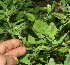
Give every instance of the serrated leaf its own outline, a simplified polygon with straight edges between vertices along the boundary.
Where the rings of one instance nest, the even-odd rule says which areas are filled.
[[[35,16],[33,14],[29,13],[25,13],[25,14],[30,21],[34,21],[35,20]]]
[[[54,40],[55,38],[56,33],[57,35],[57,29],[53,22],[51,22],[46,31],[46,33],[49,37],[50,39]]]
[[[46,23],[40,20],[35,20],[35,22],[32,29],[33,29],[33,31],[37,32],[35,33],[45,34],[46,30],[48,26]]]

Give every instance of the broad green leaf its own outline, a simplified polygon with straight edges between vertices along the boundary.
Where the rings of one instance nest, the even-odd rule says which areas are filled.
[[[48,65],[56,65],[53,58],[50,58]]]
[[[30,65],[31,64],[29,59],[28,58],[30,54],[26,54],[25,57],[20,60],[20,62]]]
[[[21,19],[24,15],[24,11],[20,11],[20,13],[19,11],[16,17],[16,21],[17,20]]]
[[[40,20],[35,20],[35,22],[32,29],[33,29],[33,31],[37,32],[35,33],[45,34],[46,32],[47,27],[48,27],[47,23],[44,22]]]
[[[29,13],[25,13],[25,14],[30,21],[34,21],[35,20],[35,16],[33,14]]]
[[[28,38],[28,43],[33,44],[35,43],[35,38],[29,35]]]
[[[49,39],[54,40],[55,38],[56,33],[57,35],[57,29],[54,23],[52,21],[48,27],[47,26],[46,35],[47,33],[46,37]]]

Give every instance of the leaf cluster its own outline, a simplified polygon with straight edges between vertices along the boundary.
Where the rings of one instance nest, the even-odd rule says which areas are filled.
[[[70,56],[70,7],[69,2],[70,4],[69,0],[61,0],[58,2],[56,2],[56,0],[51,1],[51,0],[47,1],[49,0],[45,0],[43,1],[41,0],[37,2],[37,0],[36,1],[34,0],[0,0],[0,41],[4,41],[10,39],[16,39],[14,38],[20,39],[21,43],[20,44],[21,46],[25,45],[27,48],[27,52],[25,56],[18,57],[19,61],[18,61],[17,65],[69,65],[70,63],[70,58],[69,60]],[[46,1],[46,5],[45,3]],[[44,5],[41,5],[42,4]]]

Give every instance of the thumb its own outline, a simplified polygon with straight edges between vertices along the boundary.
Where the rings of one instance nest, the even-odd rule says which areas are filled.
[[[16,65],[17,61],[16,59],[15,61],[15,58],[18,59],[15,57],[7,55],[0,55],[0,65]]]

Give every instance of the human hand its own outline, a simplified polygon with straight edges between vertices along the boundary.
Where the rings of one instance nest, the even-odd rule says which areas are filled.
[[[24,47],[19,47],[20,41],[17,39],[13,39],[11,40],[5,41],[0,43],[0,65],[16,65],[17,61],[18,61],[17,57],[22,55],[26,53],[26,48]]]

